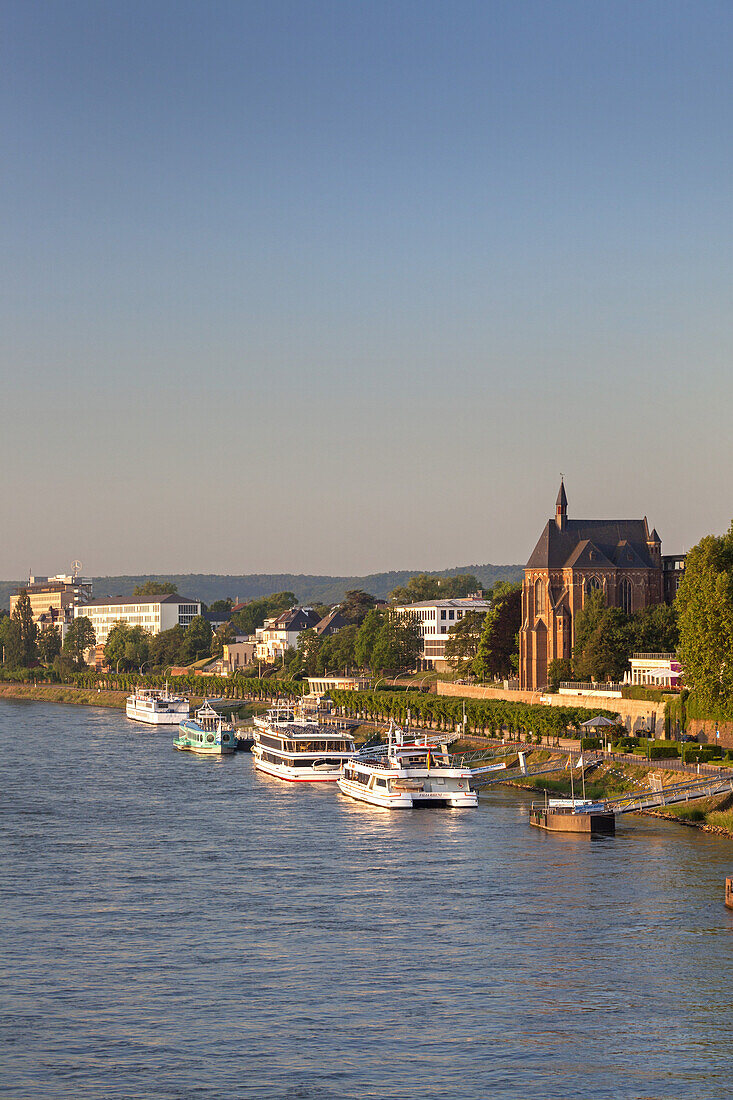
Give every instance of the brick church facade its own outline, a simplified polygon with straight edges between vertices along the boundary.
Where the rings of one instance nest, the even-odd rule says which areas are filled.
[[[591,592],[602,591],[608,607],[619,607],[629,613],[674,599],[684,565],[683,557],[664,557],[661,552],[661,541],[655,529],[650,532],[646,518],[639,520],[568,520],[565,488],[561,481],[554,518],[549,520],[525,568],[522,597],[522,623],[520,631],[520,689],[535,691],[546,686],[548,667],[553,659],[570,658],[574,641],[575,615]]]

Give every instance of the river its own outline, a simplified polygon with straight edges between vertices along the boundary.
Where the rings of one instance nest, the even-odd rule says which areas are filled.
[[[248,754],[204,760],[172,749],[173,733],[133,725],[115,710],[0,700],[3,763],[0,960],[3,1002],[0,1095],[21,1098],[280,1098],[328,1100],[347,1098],[672,1098],[721,1100],[733,1082],[733,913],[723,908],[724,875],[733,873],[733,842],[652,818],[621,818],[615,839],[552,836],[528,827],[525,795],[500,787],[481,797],[478,810],[379,811],[348,801],[330,784],[311,789],[258,776]]]

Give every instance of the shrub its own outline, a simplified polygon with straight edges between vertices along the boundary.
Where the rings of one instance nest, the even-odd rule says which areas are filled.
[[[581,750],[587,750],[600,749],[602,746],[601,738],[597,737],[583,737],[581,740]]]

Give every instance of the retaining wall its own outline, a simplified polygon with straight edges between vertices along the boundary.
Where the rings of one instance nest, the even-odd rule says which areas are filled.
[[[617,715],[630,733],[645,728],[651,729],[657,738],[665,737],[665,707],[663,702],[611,698],[602,695],[571,696],[495,688],[476,685],[462,685],[444,681],[437,681],[438,695],[482,699],[500,699],[509,701],[557,706],[577,706],[594,710],[607,710]],[[733,723],[730,732],[733,738]],[[715,731],[713,723],[713,741]]]

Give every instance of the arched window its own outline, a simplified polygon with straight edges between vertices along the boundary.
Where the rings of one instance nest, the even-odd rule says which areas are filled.
[[[623,578],[620,583],[619,588],[619,604],[623,611],[629,616],[632,612],[632,586],[629,579]]]
[[[602,590],[602,584],[600,580],[597,576],[590,576],[585,583],[585,594],[589,595]]]
[[[541,579],[537,579],[535,583],[535,616],[544,615],[546,611],[545,598],[545,587],[544,583]]]

